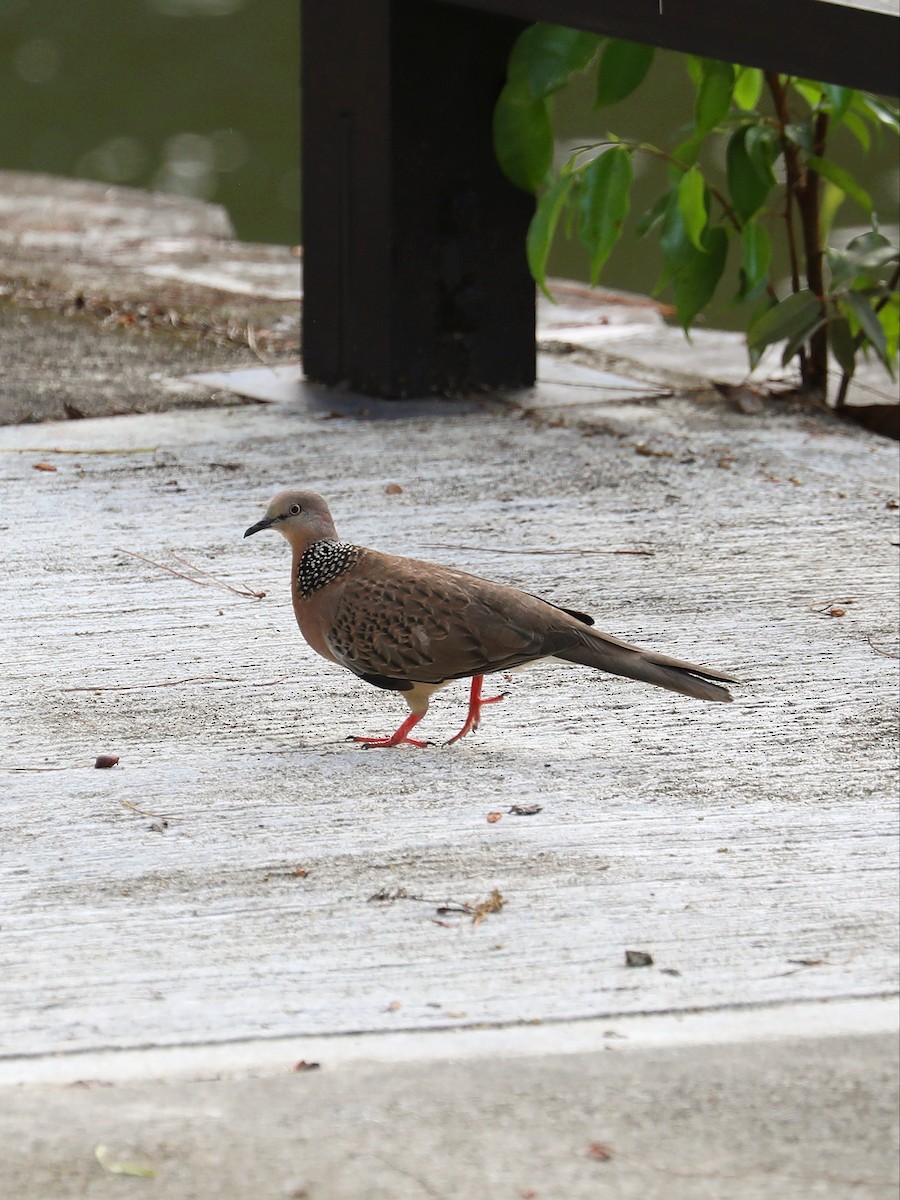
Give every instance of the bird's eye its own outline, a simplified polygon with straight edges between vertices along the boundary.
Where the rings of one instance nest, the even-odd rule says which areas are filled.
[[[298,504],[293,504],[289,510],[290,515],[298,515],[301,511],[301,506]]]

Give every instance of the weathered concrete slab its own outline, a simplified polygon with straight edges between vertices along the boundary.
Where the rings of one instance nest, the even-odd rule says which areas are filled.
[[[764,417],[703,441],[687,426],[680,453],[655,458],[638,441],[518,420],[509,411],[469,410],[383,421],[335,415],[313,394],[309,403],[3,429],[0,441],[9,552],[18,569],[1,587],[14,673],[1,703],[7,721],[2,1007],[6,1055],[361,1030],[417,1029],[882,993],[896,988],[896,531],[894,446],[841,428]],[[239,538],[277,487],[296,481],[329,494],[343,535],[405,553],[443,558],[591,611],[609,631],[734,671],[747,679],[734,706],[707,706],[577,670],[548,667],[517,676],[474,740],[416,753],[363,752],[344,737],[393,727],[397,702],[312,659],[292,624],[281,542]],[[170,551],[235,585],[268,593],[262,601],[191,583],[118,552],[120,547],[192,573]],[[442,739],[457,728],[462,695],[439,696],[425,732]],[[508,903],[480,925],[437,906],[483,900],[497,887]],[[654,968],[627,969],[626,948],[650,950]],[[91,769],[96,753],[121,755],[114,771]],[[540,802],[537,816],[512,816],[509,807]]]
[[[167,1199],[276,1200],[519,1200],[542,1197],[589,1200],[608,1195],[634,1200],[805,1200],[821,1196],[887,1200],[897,1191],[897,1038],[877,1025],[866,1033],[825,1034],[821,1010],[850,1009],[857,1031],[868,1025],[859,1005],[806,1006],[786,1015],[774,1040],[742,1015],[729,1035],[709,1038],[708,1019],[694,1017],[645,1037],[660,1021],[617,1021],[585,1038],[583,1027],[518,1030],[518,1044],[493,1032],[420,1037],[407,1058],[367,1038],[370,1056],[340,1061],[343,1038],[305,1044],[256,1077],[201,1073],[201,1077],[111,1080],[87,1075],[77,1087],[18,1089],[0,1109],[0,1185],[20,1200],[131,1196],[138,1190],[164,1194]],[[99,1145],[108,1164],[127,1162],[154,1172],[153,1181],[108,1175],[96,1160]],[[290,1071],[298,1059],[321,1062],[318,1070]]]
[[[248,248],[244,271],[206,215],[211,255],[161,233],[145,274],[128,279],[129,240],[90,312],[73,308],[77,278],[37,288],[41,248],[0,313],[0,410],[33,419],[74,408],[92,413],[225,401],[233,407],[0,428],[4,550],[13,567],[0,582],[3,850],[0,860],[0,1191],[26,1200],[126,1194],[147,1184],[103,1171],[93,1150],[150,1157],[167,1197],[415,1197],[594,1196],[600,1188],[650,1200],[883,1197],[896,1191],[897,446],[820,416],[773,405],[737,412],[707,386],[740,350],[707,338],[700,365],[649,354],[669,336],[652,305],[623,325],[614,355],[591,332],[621,322],[618,303],[593,320],[576,293],[543,322],[539,388],[471,402],[390,405],[297,384],[291,286]],[[345,736],[391,729],[403,705],[313,658],[293,626],[283,543],[240,537],[279,486],[318,486],[330,499],[345,537],[470,568],[596,613],[601,628],[741,674],[735,705],[711,706],[571,668],[543,667],[503,681],[511,696],[488,713],[478,737],[417,752],[364,752]],[[205,298],[212,331],[165,329],[131,284],[153,296]],[[464,685],[438,696],[425,731],[438,742],[459,727]],[[240,366],[245,374],[202,386],[183,376]],[[470,912],[496,889],[506,903],[477,924]],[[234,385],[272,404],[234,408]],[[626,949],[652,953],[652,966],[625,967]],[[585,1157],[594,1140],[613,1148],[608,1163]],[[322,1072],[288,1073],[298,1059],[322,1061]],[[92,768],[100,753],[120,756],[113,770]]]
[[[85,417],[235,402],[233,393],[216,393],[182,378],[193,371],[281,362],[299,353],[300,258],[290,247],[247,245],[236,241],[227,214],[220,207],[184,198],[34,174],[0,171],[0,423]]]

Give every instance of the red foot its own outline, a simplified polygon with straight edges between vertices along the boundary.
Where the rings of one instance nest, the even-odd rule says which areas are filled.
[[[362,743],[367,747],[391,747],[403,744],[409,744],[419,747],[427,747],[427,742],[411,738],[407,736],[410,730],[424,718],[424,713],[412,713],[392,735],[385,737],[354,736],[352,740]]]
[[[472,678],[467,716],[462,729],[445,744],[452,745],[470,732],[477,730],[480,720],[481,708],[485,705],[497,702],[504,698],[505,693],[490,697],[481,697],[481,690],[483,683],[483,676],[477,675]]]

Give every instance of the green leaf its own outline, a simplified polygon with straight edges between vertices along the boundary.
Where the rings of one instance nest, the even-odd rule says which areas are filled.
[[[848,111],[844,116],[843,121],[844,126],[850,131],[862,148],[866,152],[870,149],[871,141],[871,137],[868,127],[856,112],[852,111]]]
[[[810,327],[801,330],[788,339],[784,348],[781,360],[782,366],[786,366],[791,360],[814,335],[820,329],[826,324],[826,317],[820,313],[818,320]]]
[[[819,224],[822,240],[827,239],[830,235],[838,211],[846,198],[845,193],[834,184],[827,180],[824,183],[820,200],[819,213]]]
[[[877,314],[880,323],[884,332],[887,345],[887,357],[893,363],[896,359],[900,350],[900,296],[896,291],[891,294],[886,303]]]
[[[860,186],[846,170],[837,166],[830,161],[815,155],[807,155],[807,165],[819,173],[823,178],[828,180],[836,186],[863,208],[869,215],[872,211],[872,201],[867,191]]]
[[[814,141],[814,133],[811,120],[808,119],[800,123],[792,123],[785,126],[785,135],[789,141],[796,145],[806,153],[812,153]]]
[[[594,56],[601,40],[597,35],[558,25],[539,23],[525,29],[513,45],[508,66],[508,82],[526,92],[535,100],[541,100],[563,87],[573,74],[584,69]]]
[[[730,110],[735,74],[733,65],[713,60],[704,60],[702,78],[695,106],[695,120],[698,132],[709,132],[727,116]]]
[[[768,126],[750,123],[747,127],[745,146],[747,153],[761,178],[766,179],[771,186],[776,182],[772,164],[774,159],[781,150],[780,140],[776,132]]]
[[[657,286],[657,291],[674,277],[698,252],[694,247],[687,232],[683,215],[680,209],[678,187],[673,187],[668,194],[660,235],[660,244],[663,257],[663,271]]]
[[[639,238],[643,237],[655,228],[663,218],[669,203],[671,192],[666,192],[659,196],[652,206],[645,211],[638,221],[635,228],[635,235]]]
[[[832,288],[862,275],[876,280],[885,268],[895,265],[898,259],[898,249],[885,237],[872,230],[853,238],[843,251],[830,247],[825,251],[831,274]]]
[[[875,122],[883,125],[895,133],[900,133],[900,111],[896,105],[870,93],[857,91],[852,104],[852,108],[861,115],[869,118]]]
[[[686,333],[695,317],[711,300],[724,269],[728,246],[728,237],[723,227],[717,226],[708,229],[705,236],[705,250],[701,253],[693,250],[690,258],[672,279],[677,317]]]
[[[613,147],[590,162],[581,174],[582,182],[580,200],[580,229],[582,238],[590,253],[591,284],[596,284],[603,266],[620,235],[629,209],[630,191],[633,175],[631,154],[623,147]]]
[[[620,40],[610,40],[604,46],[597,69],[597,86],[595,106],[599,108],[613,104],[625,98],[637,88],[646,76],[654,55],[654,47],[643,44]]]
[[[856,359],[857,347],[848,320],[843,315],[830,319],[828,326],[828,332],[830,348],[845,375],[852,378],[856,368]]]
[[[790,78],[790,85],[807,103],[811,109],[816,109],[821,102],[823,93],[822,86],[823,85],[800,79]]]
[[[789,296],[761,314],[748,329],[747,340],[751,363],[754,367],[767,345],[786,339],[791,339],[800,334],[807,337],[823,314],[820,300],[807,288]]]
[[[541,197],[536,211],[530,223],[526,241],[527,260],[532,276],[549,300],[553,298],[546,285],[546,266],[559,218],[577,177],[573,174],[565,174],[558,177]]]
[[[703,68],[705,60],[698,56],[689,54],[685,54],[683,57],[687,72],[696,91],[699,92],[703,79]]]
[[[836,124],[841,122],[851,105],[854,98],[855,89],[828,84],[823,84],[823,89],[830,105],[832,121]]]
[[[758,68],[738,66],[733,93],[735,104],[744,111],[751,111],[755,109],[759,101],[763,84],[763,72]]]
[[[695,166],[683,175],[678,187],[678,203],[684,223],[686,235],[697,250],[705,253],[705,247],[702,238],[708,222],[707,187],[702,172]]]
[[[728,142],[726,150],[726,165],[729,195],[733,206],[744,222],[754,215],[763,205],[772,185],[771,165],[763,156],[769,142],[754,141],[750,136],[754,130],[752,126],[743,126],[734,131]],[[752,158],[749,150],[751,146],[756,150]]]
[[[526,191],[535,192],[545,180],[552,164],[553,138],[547,100],[536,100],[522,87],[506,84],[493,111],[493,135],[495,154],[502,170],[512,183]]]
[[[708,134],[694,130],[688,138],[675,146],[672,152],[672,157],[679,163],[689,167],[695,163]],[[679,167],[673,165],[669,170],[670,178],[673,182],[678,180],[681,173]]]
[[[771,241],[766,227],[756,221],[747,221],[741,232],[741,248],[742,252],[740,298],[744,300],[754,300],[760,296],[767,285],[769,268],[771,261]]]
[[[879,320],[868,300],[859,291],[849,290],[840,297],[844,305],[853,313],[865,338],[872,346],[881,360],[890,372],[893,373],[893,363],[888,354],[885,333]]]

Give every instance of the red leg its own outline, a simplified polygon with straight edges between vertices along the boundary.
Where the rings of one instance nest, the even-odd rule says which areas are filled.
[[[501,694],[491,697],[481,697],[481,691],[483,680],[483,675],[476,675],[472,678],[467,716],[464,724],[460,731],[446,743],[449,745],[453,744],[470,732],[477,730],[480,720],[481,709],[484,705],[497,702],[503,699],[505,694]]]
[[[420,713],[412,713],[391,736],[385,737],[354,736],[353,740],[362,743],[368,747],[391,747],[406,743],[421,747],[428,746],[427,742],[407,737],[408,733],[424,718],[425,712]]]

